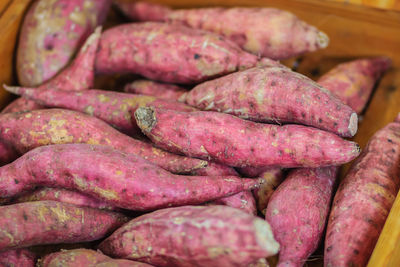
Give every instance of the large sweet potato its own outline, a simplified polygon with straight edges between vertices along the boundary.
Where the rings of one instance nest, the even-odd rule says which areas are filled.
[[[118,213],[83,207],[78,207],[70,204],[52,201],[36,201],[4,206],[0,206],[0,250],[25,247],[42,244],[73,243],[91,241],[101,239],[127,221],[127,217]]]
[[[174,175],[133,154],[126,154],[107,146],[82,144],[64,144],[39,147],[25,154],[13,162],[0,168],[0,197],[11,197],[32,189],[36,186],[61,187],[66,189],[75,190],[106,202],[113,206],[134,210],[152,210],[172,206],[178,206],[190,204],[199,204],[212,200],[237,193],[244,190],[249,190],[258,187],[260,180],[239,178],[234,176],[186,176]]]
[[[161,99],[175,100],[176,101],[188,90],[184,88],[176,85],[171,84],[159,83],[154,81],[148,80],[136,80],[124,86],[124,91],[128,93],[140,94],[154,96]]]
[[[327,47],[329,42],[327,35],[316,28],[306,23],[290,12],[274,8],[254,8],[246,7],[224,8],[223,7],[190,9],[172,10],[167,7],[155,4],[143,2],[125,1],[116,1],[121,10],[132,19],[142,21],[163,21],[175,23],[180,23],[194,28],[206,30],[220,34],[228,38],[237,44],[245,50],[258,55],[275,59],[283,59],[295,56]]]
[[[265,64],[265,62],[258,62],[258,57],[243,51],[234,43],[216,34],[179,25],[173,25],[165,23],[150,22],[120,25],[106,30],[102,35],[95,65],[96,71],[103,74],[120,73],[134,73],[139,74],[147,78],[165,82],[187,84],[196,83],[242,69]],[[274,65],[281,65],[275,61],[263,59]]]
[[[319,84],[329,90],[359,114],[362,112],[369,99],[375,84],[381,76],[391,65],[391,59],[384,57],[378,57],[374,58],[354,60],[346,63],[340,64],[322,76],[318,81]]]
[[[38,0],[33,3],[24,19],[19,39],[17,53],[17,66],[18,78],[21,85],[26,86],[37,86],[50,79],[69,63],[70,60],[87,37],[105,18],[111,1],[107,0]]]
[[[279,255],[279,261],[277,266],[281,267],[286,266],[303,266],[308,257],[316,250],[322,238],[329,212],[333,189],[337,174],[338,167],[328,167],[326,168],[309,169],[307,168],[293,170],[273,194],[266,209],[266,219],[270,224],[275,237],[281,247]]]
[[[79,112],[59,109],[47,109],[21,113],[12,113],[0,115],[0,139],[12,145],[21,154],[39,146],[54,144],[79,143],[97,144],[106,145],[125,152],[138,155],[174,173],[186,173],[207,166],[207,162],[202,160],[184,157],[163,151],[154,147],[150,144],[129,137],[119,132],[104,122],[94,117]]]
[[[337,165],[352,161],[360,152],[360,148],[356,143],[347,141],[334,134],[310,127],[295,125],[286,125],[282,126],[257,123],[240,119],[232,115],[215,112],[198,111],[189,113],[148,107],[137,109],[134,115],[138,125],[142,130],[156,145],[169,151],[182,153],[186,155],[213,160],[234,167],[244,167],[248,166],[261,167],[269,166],[294,167],[312,167]]]
[[[32,252],[27,249],[11,249],[13,250],[9,250],[2,252],[0,252],[0,266],[5,267],[35,267],[36,255]]]
[[[260,259],[276,254],[280,246],[274,239],[269,224],[264,220],[239,210],[225,206],[183,206],[185,207],[163,209],[135,218],[116,231],[99,246],[100,250],[106,254],[115,257],[136,260],[159,266],[245,266]]]
[[[334,199],[332,210],[330,214],[325,242],[324,264],[328,267],[339,266],[365,266],[375,246],[400,186],[400,123],[395,122],[388,125],[374,134],[361,155],[354,163],[339,187]]]
[[[99,252],[93,250],[87,249],[76,249],[72,250],[65,250],[47,255],[40,261],[39,267],[151,267],[151,265],[144,263],[127,260],[119,259],[113,259]]]
[[[203,110],[209,110],[222,112],[238,116],[247,119],[260,122],[290,122],[303,124],[330,131],[345,137],[352,137],[357,131],[357,114],[348,106],[344,104],[328,90],[322,87],[310,79],[285,67],[255,67],[199,84],[181,98],[188,104]]]

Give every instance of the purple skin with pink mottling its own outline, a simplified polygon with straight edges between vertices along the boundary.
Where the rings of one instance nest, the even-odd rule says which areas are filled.
[[[277,62],[266,59],[259,60],[259,58],[242,50],[234,43],[216,34],[179,25],[173,25],[165,23],[150,22],[120,25],[106,30],[102,35],[96,58],[95,66],[96,72],[101,74],[124,73],[136,73],[150,79],[171,83],[191,84],[200,82],[215,77],[220,76],[243,69],[266,64],[281,65]]]
[[[284,59],[310,52],[327,47],[329,43],[329,39],[327,35],[316,28],[306,23],[290,12],[274,8],[254,8],[246,7],[224,8],[220,7],[172,10],[165,6],[152,3],[127,1],[116,1],[117,6],[131,19],[141,21],[161,21],[173,23],[179,23],[193,28],[205,30],[219,34],[233,41],[243,49],[254,54],[274,59]]]
[[[97,251],[92,250],[88,249],[75,249],[73,250],[65,250],[47,255],[42,259],[40,267],[105,267],[151,267],[151,265],[144,263],[127,260],[119,259],[113,259]]]
[[[116,231],[99,245],[99,249],[106,254],[115,257],[136,260],[162,267],[211,266],[247,266],[261,258],[265,258],[276,254],[279,249],[279,245],[274,239],[269,225],[266,221],[237,209],[224,206],[183,206],[185,207],[163,209],[135,218]]]
[[[8,250],[0,253],[0,266],[7,267],[19,267],[17,266],[26,267],[35,267],[36,257],[36,255],[32,252],[27,249],[14,249],[12,250]]]
[[[372,92],[372,90],[377,81],[381,76],[391,65],[391,60],[386,57],[377,57],[375,58],[360,59],[340,64],[322,76],[318,81],[318,83],[330,91],[359,114],[363,111],[367,103]]]
[[[280,166],[285,168],[326,166],[343,164],[350,161],[359,155],[360,149],[357,144],[343,139],[334,134],[310,127],[298,125],[286,125],[282,126],[267,124],[262,124],[244,120],[228,114],[199,111],[187,113],[146,107],[137,109],[134,115],[137,123],[143,133],[147,136],[158,146],[172,152],[181,153],[185,155],[211,160],[234,167],[244,167],[248,166],[261,167],[269,166],[274,167]]]
[[[93,32],[96,26],[101,24],[105,20],[111,1],[109,0],[40,0],[34,2],[25,16],[20,35],[17,52],[17,64],[18,80],[21,85],[30,87],[37,86],[47,81],[53,77],[62,69],[66,66],[78,49],[84,42],[89,35]]]
[[[154,81],[148,80],[137,80],[125,85],[124,92],[130,93],[148,95],[163,99],[174,100],[176,101],[188,90],[184,88],[176,85],[171,84],[159,83]]]
[[[44,90],[38,90],[30,88],[3,86],[6,90],[32,100],[47,107],[56,108],[63,108],[82,112],[98,118],[106,122],[115,128],[128,135],[134,136],[140,134],[140,130],[132,118],[130,114],[135,111],[138,107],[153,106],[161,108],[189,112],[197,110],[188,105],[171,100],[165,100],[150,96],[124,93],[119,92],[93,89],[79,92],[73,92],[65,90],[54,90],[50,89]]]
[[[246,179],[233,176],[192,176],[174,175],[133,154],[126,154],[107,146],[82,144],[64,144],[39,147],[25,154],[13,162],[0,168],[0,197],[12,197],[33,189],[35,186],[58,187],[77,191],[108,203],[113,206],[133,210],[146,211],[168,207],[195,204],[199,204],[246,190],[254,189],[259,186],[260,180]]]
[[[80,143],[97,144],[109,146],[126,153],[130,153],[135,154],[161,167],[174,173],[189,173],[194,170],[207,166],[207,162],[202,160],[185,157],[167,152],[157,148],[148,143],[137,140],[121,133],[101,120],[91,116],[75,111],[59,109],[47,109],[21,113],[10,113],[0,115],[0,139],[12,145],[18,153],[22,154],[37,147],[52,144]]]
[[[127,217],[118,213],[83,207],[78,207],[70,204],[53,201],[36,201],[10,205],[0,207],[0,243],[0,250],[28,247],[38,245],[66,243],[75,243],[93,241],[103,238],[128,221]]]
[[[303,266],[308,257],[316,250],[322,238],[329,212],[332,195],[338,170],[337,166],[313,169],[305,168],[291,171],[288,176],[273,194],[266,209],[266,219],[270,224],[275,237],[281,247],[279,255],[278,267],[288,266],[299,267]]]
[[[348,106],[344,104],[328,90],[322,87],[310,79],[285,67],[257,67],[230,74],[198,85],[180,98],[186,103],[202,110],[211,110],[231,114],[242,118],[260,122],[273,122],[296,123],[307,125],[332,132],[344,137],[352,137],[357,131],[357,114]]]
[[[400,184],[400,123],[395,122],[389,124],[374,134],[360,156],[353,164],[337,190],[329,218],[325,242],[324,265],[328,267],[339,266],[366,266],[375,246],[390,210],[398,192]]]

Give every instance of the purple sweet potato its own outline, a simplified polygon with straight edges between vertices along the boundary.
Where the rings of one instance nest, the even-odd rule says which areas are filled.
[[[21,97],[14,100],[4,108],[1,112],[2,114],[7,113],[20,112],[33,110],[42,108],[42,106],[31,100],[29,100]]]
[[[335,133],[344,137],[352,137],[357,131],[357,115],[351,108],[344,104],[328,90],[322,87],[310,79],[285,67],[255,67],[199,84],[181,98],[188,104],[203,110],[209,110],[222,112],[238,116],[242,118],[260,122],[288,122],[308,125]]]
[[[184,88],[176,85],[171,84],[159,83],[154,81],[148,80],[137,80],[125,85],[124,92],[130,93],[147,95],[154,96],[161,99],[174,100],[176,101],[188,90]]]
[[[40,261],[40,267],[105,267],[151,267],[151,265],[144,263],[121,259],[113,259],[99,252],[93,250],[87,249],[76,249],[72,250],[65,250],[47,255]]]
[[[262,175],[265,172],[267,172],[272,171],[274,174],[275,172],[276,171],[281,170],[280,168],[262,167],[257,168],[251,167],[245,167],[241,168],[237,168],[239,172],[243,177],[252,178],[258,177]]]
[[[102,35],[96,57],[95,70],[101,74],[124,73],[132,73],[139,74],[147,78],[164,82],[188,84],[196,83],[242,69],[265,64],[265,62],[258,62],[258,57],[243,51],[234,43],[216,34],[196,29],[192,29],[182,25],[173,25],[165,23],[149,22],[120,25],[106,30]],[[268,64],[281,65],[271,60],[264,59]]]
[[[98,144],[110,146],[121,151],[138,155],[161,167],[174,173],[186,173],[207,166],[207,162],[197,159],[189,158],[173,154],[154,147],[150,144],[129,137],[121,133],[114,129],[106,123],[96,118],[76,111],[57,109],[47,109],[21,113],[12,113],[0,115],[0,139],[12,145],[18,153],[22,154],[34,148],[45,145],[55,144],[78,143]]]
[[[78,207],[70,204],[53,201],[36,201],[10,205],[0,207],[0,250],[25,247],[44,244],[75,243],[97,240],[102,238],[126,222],[128,218],[121,214],[113,212],[83,207]]]
[[[143,2],[133,2],[117,1],[116,3],[125,14],[132,19],[142,21],[162,21],[183,24],[193,28],[206,30],[220,34],[233,41],[245,50],[255,54],[274,59],[284,59],[327,47],[329,43],[329,39],[326,34],[314,27],[301,20],[292,13],[282,10],[274,8],[246,7],[224,8],[220,7],[210,8],[172,10],[166,7],[160,5]]]
[[[271,168],[266,170],[261,174],[257,177],[264,179],[264,183],[260,187],[253,190],[253,192],[256,202],[257,208],[261,213],[265,215],[266,209],[268,205],[269,201],[275,190],[279,186],[283,180],[284,176],[281,168]]]
[[[329,211],[333,189],[337,174],[338,167],[328,167],[324,168],[311,169],[305,168],[293,170],[273,194],[266,209],[266,219],[270,224],[275,237],[281,247],[279,255],[279,261],[277,266],[303,266],[308,257],[316,250],[321,240]]]
[[[354,60],[346,63],[340,64],[322,76],[318,81],[318,83],[330,91],[359,114],[362,112],[366,105],[372,92],[374,85],[381,76],[391,65],[391,59],[384,57],[377,57],[375,58]]]
[[[89,196],[76,191],[67,190],[62,188],[48,188],[40,188],[34,191],[26,193],[12,200],[12,203],[19,203],[37,201],[49,200],[56,201],[73,204],[73,205],[83,207],[88,207],[102,209],[106,209],[111,210],[115,208],[105,202],[101,201]]]
[[[202,176],[239,176],[237,172],[236,172],[234,168],[221,164],[213,162],[208,162],[207,166],[203,168],[198,169],[191,172],[191,175]]]
[[[33,100],[41,105],[53,108],[63,108],[82,112],[101,119],[120,131],[129,135],[136,135],[140,133],[140,130],[131,116],[131,112],[136,110],[138,107],[153,106],[166,109],[171,109],[190,112],[196,110],[195,108],[175,101],[159,99],[152,96],[140,95],[93,89],[79,92],[73,92],[65,90],[37,90],[29,88],[4,86],[7,91],[21,95],[26,98]]]
[[[25,154],[13,162],[0,168],[0,197],[11,197],[33,189],[35,186],[58,187],[77,191],[108,203],[113,206],[133,210],[152,210],[165,207],[195,204],[199,204],[243,191],[253,189],[259,186],[259,180],[241,178],[234,176],[182,176],[172,174],[133,154],[126,154],[107,146],[82,144],[64,144],[39,147]]]
[[[0,252],[0,266],[5,267],[35,267],[36,255],[32,252],[27,249],[12,249],[14,250],[9,250],[2,252]]]
[[[176,152],[195,157],[212,160],[229,166],[238,167],[252,166],[256,167],[277,166],[288,168],[295,167],[312,167],[336,165],[342,164],[350,161],[360,154],[360,148],[356,143],[347,141],[334,134],[310,127],[298,125],[287,125],[281,126],[269,124],[262,124],[244,120],[228,114],[200,111],[187,113],[149,107],[137,109],[134,114],[138,125],[142,130],[156,145],[169,151]]]
[[[250,191],[243,191],[238,193],[231,196],[226,197],[215,200],[209,203],[209,204],[216,205],[224,205],[235,208],[241,209],[241,210],[250,214],[256,215],[257,211],[255,199],[252,192]]]
[[[116,231],[99,245],[100,250],[106,254],[115,257],[136,260],[162,267],[197,266],[245,266],[258,260],[276,254],[279,249],[279,245],[274,239],[268,223],[260,218],[236,209],[225,206],[186,206],[182,207],[163,209],[135,218]]]
[[[370,256],[374,248],[399,189],[400,183],[400,123],[395,122],[388,125],[374,134],[361,155],[353,164],[339,187],[334,199],[332,210],[329,217],[326,237],[325,241],[324,266],[330,267],[335,266],[366,266]]]
[[[66,66],[78,49],[96,26],[102,23],[106,16],[110,4],[110,0],[38,0],[33,3],[24,19],[18,44],[17,57],[17,66],[18,78],[21,85],[26,86],[38,86],[53,77],[63,68]]]
[[[12,146],[1,140],[0,141],[0,166],[1,166],[8,163],[12,161],[18,157],[18,154]]]

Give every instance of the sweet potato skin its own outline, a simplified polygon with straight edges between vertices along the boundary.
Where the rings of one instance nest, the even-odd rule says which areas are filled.
[[[96,118],[76,111],[57,109],[47,109],[21,113],[12,113],[0,115],[0,138],[14,147],[17,152],[22,154],[34,148],[45,145],[55,144],[78,143],[98,144],[109,146],[127,153],[132,153],[140,156],[153,163],[174,173],[186,173],[207,166],[207,162],[202,160],[189,158],[173,154],[156,148],[149,144],[129,137],[119,132],[104,122]]]
[[[219,78],[197,85],[183,97],[187,104],[203,110],[209,110],[222,112],[258,122],[290,122],[313,126],[317,128],[333,132],[344,137],[352,137],[357,131],[357,115],[351,108],[344,104],[333,94],[310,79],[285,67],[255,67]]]
[[[334,134],[309,127],[297,125],[286,125],[282,126],[257,123],[240,119],[232,115],[215,112],[205,112],[201,111],[186,113],[149,107],[136,109],[135,118],[143,133],[149,137],[156,145],[170,151],[200,158],[212,160],[229,166],[238,167],[252,166],[257,167],[275,166],[288,167],[309,167],[328,166],[347,162],[355,158],[360,152],[359,146],[355,143],[344,140]]]
[[[58,73],[62,68],[66,66],[74,54],[97,25],[101,24],[105,18],[111,2],[110,0],[74,0],[70,1],[60,0],[41,0],[33,3],[24,19],[21,31],[17,53],[17,65],[18,79],[21,85],[26,86],[37,86],[48,80]]]
[[[266,219],[271,225],[274,235],[281,246],[279,257],[279,261],[277,266],[303,266],[308,257],[316,250],[322,237],[330,207],[331,198],[338,170],[337,167],[322,168],[312,169],[304,168],[291,171],[287,177],[273,194],[266,209]]]
[[[37,201],[42,201],[46,200],[57,201],[72,204],[76,206],[83,207],[88,207],[100,209],[104,209],[111,210],[116,208],[104,202],[89,196],[76,191],[67,190],[62,188],[45,188],[40,188],[22,195],[12,200],[12,203],[19,203]]]
[[[258,260],[277,253],[279,249],[279,244],[275,242],[268,223],[261,219],[234,208],[223,206],[183,206],[185,207],[163,209],[144,215],[132,220],[116,231],[99,245],[100,250],[109,256],[136,260],[159,266],[245,266]]]
[[[0,250],[19,248],[42,244],[73,243],[96,240],[102,238],[107,234],[119,227],[129,219],[126,216],[113,212],[75,206],[70,204],[52,201],[36,201],[4,206],[0,206],[0,212],[2,220],[0,222],[2,231],[0,233]]]
[[[359,114],[363,111],[372,92],[374,85],[381,76],[391,65],[391,59],[384,57],[372,58],[360,59],[340,64],[322,76],[318,81],[318,83],[330,91]]]
[[[136,80],[130,83],[129,83],[124,86],[124,91],[128,93],[140,94],[153,96],[162,99],[174,100],[176,101],[187,91],[185,88],[175,85],[171,84],[159,83],[154,81],[148,80]]]
[[[323,32],[301,20],[292,13],[278,9],[272,8],[251,8],[247,7],[225,8],[203,8],[191,9],[171,10],[163,6],[150,3],[140,2],[121,3],[117,1],[117,4],[124,13],[129,17],[135,20],[144,21],[163,21],[183,24],[193,28],[206,30],[220,34],[231,40],[237,44],[243,49],[254,54],[274,59],[284,59],[327,47],[329,39]]]
[[[258,61],[257,57],[242,50],[235,44],[213,33],[189,28],[182,25],[173,25],[165,23],[145,22],[120,25],[107,30],[102,35],[95,65],[96,72],[105,74],[116,73],[136,73],[150,79],[172,83],[190,84],[195,83],[236,71],[240,69],[256,66]],[[126,55],[135,55],[130,58]]]
[[[27,249],[12,249],[14,250],[9,250],[2,252],[0,252],[0,266],[5,267],[35,267],[35,263],[36,255],[32,252]]]
[[[12,161],[18,157],[18,154],[12,146],[8,144],[1,140],[0,141],[0,166],[1,166],[8,163]]]
[[[360,157],[355,161],[340,185],[334,199],[332,210],[329,217],[325,242],[324,265],[328,267],[335,266],[366,266],[366,265],[378,239],[392,205],[399,189],[400,183],[399,179],[400,173],[400,123],[390,123],[376,133],[370,140]]]
[[[40,109],[44,107],[31,100],[29,100],[21,97],[19,98],[18,98],[9,103],[1,112],[2,114],[6,113],[21,112],[28,111],[38,109]]]
[[[76,249],[72,250],[65,250],[47,255],[41,260],[40,267],[57,267],[61,266],[66,267],[113,267],[151,267],[151,265],[144,263],[127,260],[119,259],[113,259],[99,252],[93,250],[87,249]]]
[[[256,215],[257,211],[255,199],[252,192],[250,191],[243,191],[238,193],[231,196],[225,197],[213,201],[209,204],[216,205],[225,205],[231,207],[240,209],[245,212],[251,214]]]
[[[152,210],[160,208],[193,204],[199,204],[212,200],[237,193],[244,190],[249,190],[259,186],[259,181],[254,179],[245,179],[233,176],[222,176],[216,177],[174,175],[133,154],[126,154],[107,146],[82,144],[64,144],[39,147],[25,154],[12,163],[0,168],[0,197],[11,197],[30,190],[36,186],[59,187],[71,190],[75,190],[103,201],[113,206],[133,210]]]

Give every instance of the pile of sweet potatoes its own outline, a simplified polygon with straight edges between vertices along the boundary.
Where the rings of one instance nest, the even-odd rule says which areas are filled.
[[[30,7],[21,28],[17,53],[17,69],[19,84],[3,86],[6,90],[20,96],[0,113],[0,266],[143,266],[180,267],[269,266],[270,257],[279,255],[278,266],[302,266],[325,239],[324,259],[326,266],[363,266],[367,263],[400,185],[400,117],[375,134],[341,183],[337,177],[340,166],[357,158],[361,152],[359,144],[345,139],[357,134],[358,117],[365,108],[375,85],[392,63],[387,57],[367,58],[341,64],[314,81],[276,61],[324,48],[330,43],[327,35],[288,12],[273,8],[208,8],[173,10],[166,6],[136,1],[114,1],[115,8],[134,22],[100,28],[112,2],[104,0],[38,0]],[[105,76],[131,74],[142,76],[118,88],[95,88],[95,79]],[[58,244],[52,248],[42,246]]]

